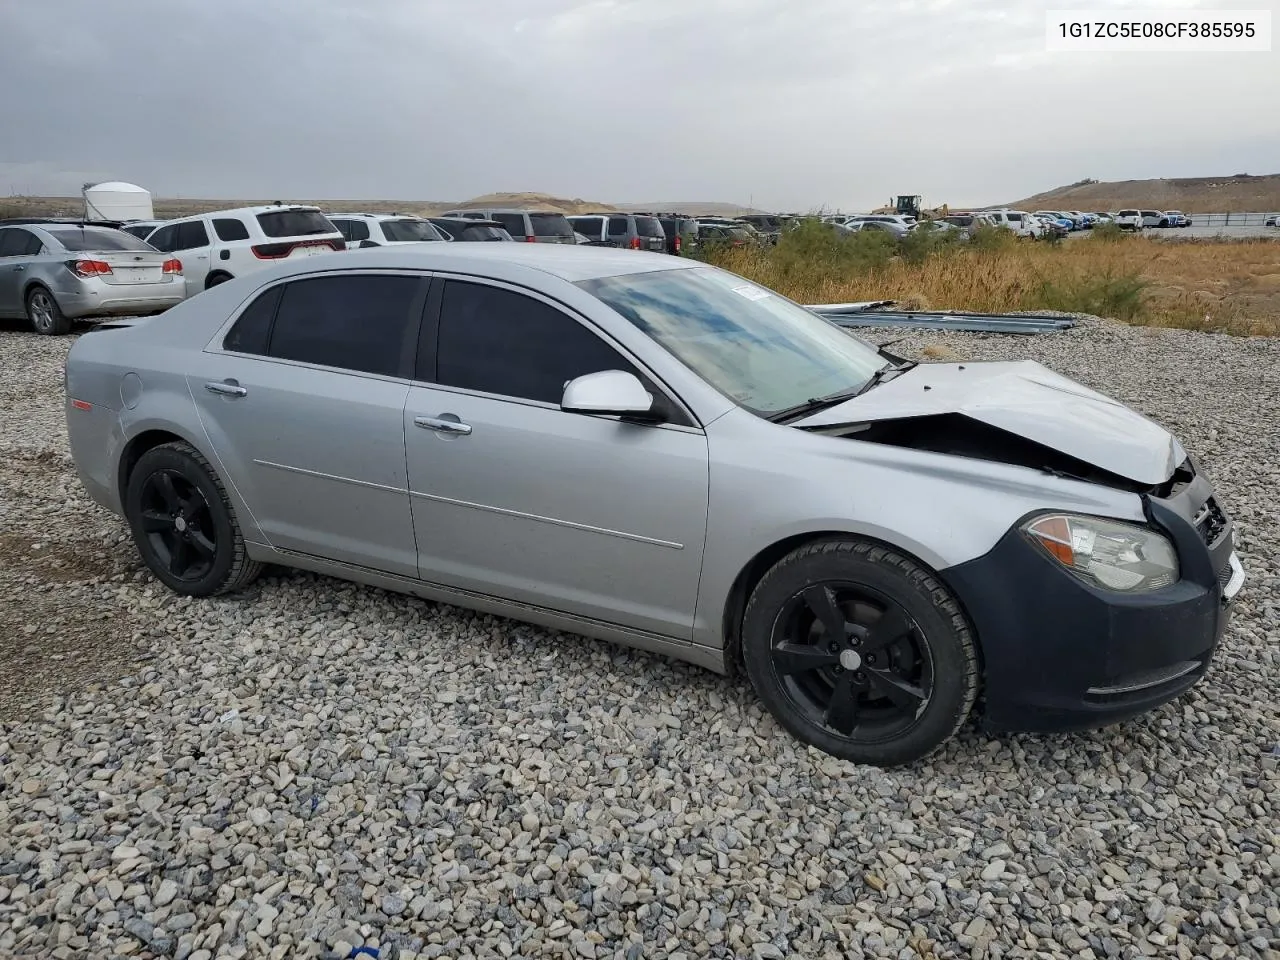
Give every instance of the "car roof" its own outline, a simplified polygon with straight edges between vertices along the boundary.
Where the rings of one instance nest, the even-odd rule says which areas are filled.
[[[294,204],[285,204],[273,205],[265,205],[223,209],[194,214],[183,217],[178,217],[164,222],[166,225],[211,217],[221,217],[243,215],[255,215],[263,213],[282,211],[294,211],[303,210],[320,212],[320,208],[312,205]]]
[[[272,268],[272,279],[279,279],[347,268],[383,270],[390,269],[438,270],[474,274],[494,279],[518,282],[536,272],[572,282],[606,277],[699,267],[700,263],[657,253],[580,245],[550,244],[481,244],[430,244],[374,247],[297,260]],[[259,271],[253,275],[262,279],[265,271]]]
[[[375,213],[353,212],[331,212],[324,215],[328,217],[336,217],[350,219],[382,220],[393,219],[427,219],[420,215],[411,213]]]
[[[517,208],[455,208],[455,212],[480,213],[525,214],[554,215],[567,216],[560,211],[539,209]]]

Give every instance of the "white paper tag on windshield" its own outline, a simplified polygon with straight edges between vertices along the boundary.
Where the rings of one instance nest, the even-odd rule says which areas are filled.
[[[732,288],[734,292],[747,299],[753,301],[757,301],[766,298],[770,296],[769,292],[753,285],[744,285]]]

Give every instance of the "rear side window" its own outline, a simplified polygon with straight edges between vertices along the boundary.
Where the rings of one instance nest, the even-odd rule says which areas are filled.
[[[1011,213],[1007,215],[1010,222],[1022,222],[1023,218],[1022,213]]]
[[[176,251],[200,248],[209,245],[209,238],[203,222],[199,220],[178,224],[177,235],[172,249]]]
[[[522,237],[526,236],[526,231],[524,217],[522,214],[511,214],[499,213],[493,215],[492,219],[499,223],[514,237]]]
[[[541,237],[565,237],[572,238],[573,232],[566,217],[562,214],[554,213],[532,213],[528,215],[532,225],[533,235]]]
[[[626,217],[610,217],[608,220],[608,235],[627,235],[629,230]]]
[[[18,228],[0,229],[0,257],[32,256],[38,254],[43,249],[43,244],[39,237],[30,231]]]
[[[634,220],[637,234],[642,237],[659,238],[665,236],[662,226],[657,219],[649,217],[635,217]]]
[[[566,381],[588,373],[617,369],[639,374],[633,366],[599,336],[560,310],[524,294],[490,286],[459,281],[447,281],[443,294],[437,352],[439,384],[559,405]]]
[[[1119,217],[1134,217],[1139,215],[1137,210],[1121,210],[1118,214]]]
[[[572,222],[573,229],[585,235],[594,240],[601,239],[603,219],[598,217],[583,217],[574,219]]]
[[[272,238],[279,238],[329,234],[337,232],[333,226],[320,212],[312,210],[281,210],[257,214],[258,222],[265,235]]]
[[[343,234],[344,239],[355,242],[363,241],[370,238],[370,231],[367,222],[356,220],[347,220],[339,224],[335,223],[339,228],[339,232]]]
[[[173,251],[178,229],[178,225],[162,226],[147,238],[147,242],[156,249],[165,252]]]
[[[225,241],[237,241],[249,239],[248,229],[241,220],[234,218],[217,218],[212,221],[215,232],[219,239]]]
[[[44,228],[65,250],[73,252],[90,251],[122,251],[153,252],[153,247],[140,239],[120,230],[97,228],[83,228],[67,226],[45,226]],[[33,235],[22,231],[38,241]]]
[[[223,350],[260,355],[266,354],[271,330],[271,326],[283,287],[278,285],[260,295],[244,310],[224,339]]]
[[[315,277],[296,281],[285,285],[270,337],[269,352],[273,357],[375,374],[400,376],[411,338],[415,345],[421,302],[418,295],[423,283],[416,277],[370,274]]]

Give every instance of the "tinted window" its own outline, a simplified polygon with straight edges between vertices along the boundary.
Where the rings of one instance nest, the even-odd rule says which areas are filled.
[[[332,225],[320,212],[313,210],[281,210],[257,214],[257,220],[265,235],[273,238],[292,237],[322,234],[330,234],[336,232]]]
[[[165,252],[171,252],[174,248],[174,241],[176,237],[178,228],[177,225],[162,226],[147,238],[147,242],[156,249]]]
[[[628,229],[627,218],[623,217],[610,217],[608,220],[608,235],[624,235],[628,234]]]
[[[567,381],[588,373],[614,369],[639,373],[600,337],[563,312],[531,297],[499,288],[449,280],[443,294],[438,345],[438,380],[439,384],[558,404]]]
[[[1134,217],[1139,215],[1137,210],[1121,210],[1116,216],[1123,217]]]
[[[461,240],[474,242],[483,241],[511,241],[515,238],[503,228],[489,224],[481,224],[466,225],[459,234],[454,234]]]
[[[443,234],[447,237],[452,237],[456,239],[464,225],[453,223],[440,219],[432,219],[433,225]]]
[[[368,224],[363,221],[351,220],[353,221],[346,221],[347,227],[347,231],[344,235],[345,238],[355,242],[366,240],[370,238],[370,230]]]
[[[416,302],[421,283],[415,277],[383,275],[345,275],[304,279],[286,285],[271,335],[269,353],[274,357],[377,374],[399,375],[408,337],[417,332],[411,308]]]
[[[209,245],[209,238],[203,222],[198,220],[184,223],[178,225],[177,236],[172,249],[176,251],[200,248]]]
[[[636,232],[643,237],[664,237],[664,232],[662,226],[655,218],[647,217],[635,217]]]
[[[532,224],[533,234],[540,237],[548,237],[552,236],[572,238],[573,232],[564,214],[548,213],[533,213],[528,215]]]
[[[524,217],[522,214],[505,214],[499,213],[492,216],[493,220],[499,223],[514,237],[524,237],[526,233]]]
[[[257,297],[242,313],[224,339],[222,347],[226,350],[261,355],[267,352],[272,322],[283,286],[277,286]]]
[[[329,217],[330,221],[346,242],[351,240],[351,229],[353,221]]]
[[[1009,222],[1021,222],[1023,218],[1021,213],[1011,213],[1007,215]]]
[[[571,220],[573,229],[588,236],[592,241],[601,239],[603,219],[598,217],[578,217]]]
[[[89,227],[85,228],[66,226],[45,226],[44,228],[65,250],[74,252],[87,251],[140,251],[153,252],[153,247],[138,238],[119,230]]]
[[[155,224],[148,224],[140,225],[134,224],[121,227],[123,231],[141,239],[145,239],[148,235],[156,229]]]
[[[385,220],[381,222],[382,230],[387,240],[401,242],[438,241],[442,239],[431,224],[424,220],[407,218],[394,220]]]
[[[234,218],[215,218],[213,222],[214,230],[220,240],[227,241],[237,241],[250,239],[246,225],[241,220]]]
[[[26,230],[17,228],[0,229],[0,257],[26,256],[38,254],[43,245],[38,236]]]

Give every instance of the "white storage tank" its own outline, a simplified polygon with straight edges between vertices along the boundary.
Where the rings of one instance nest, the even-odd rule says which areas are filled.
[[[154,219],[151,193],[138,185],[124,182],[112,181],[94,184],[85,184],[82,190],[85,206],[85,219],[97,221],[126,221]]]

